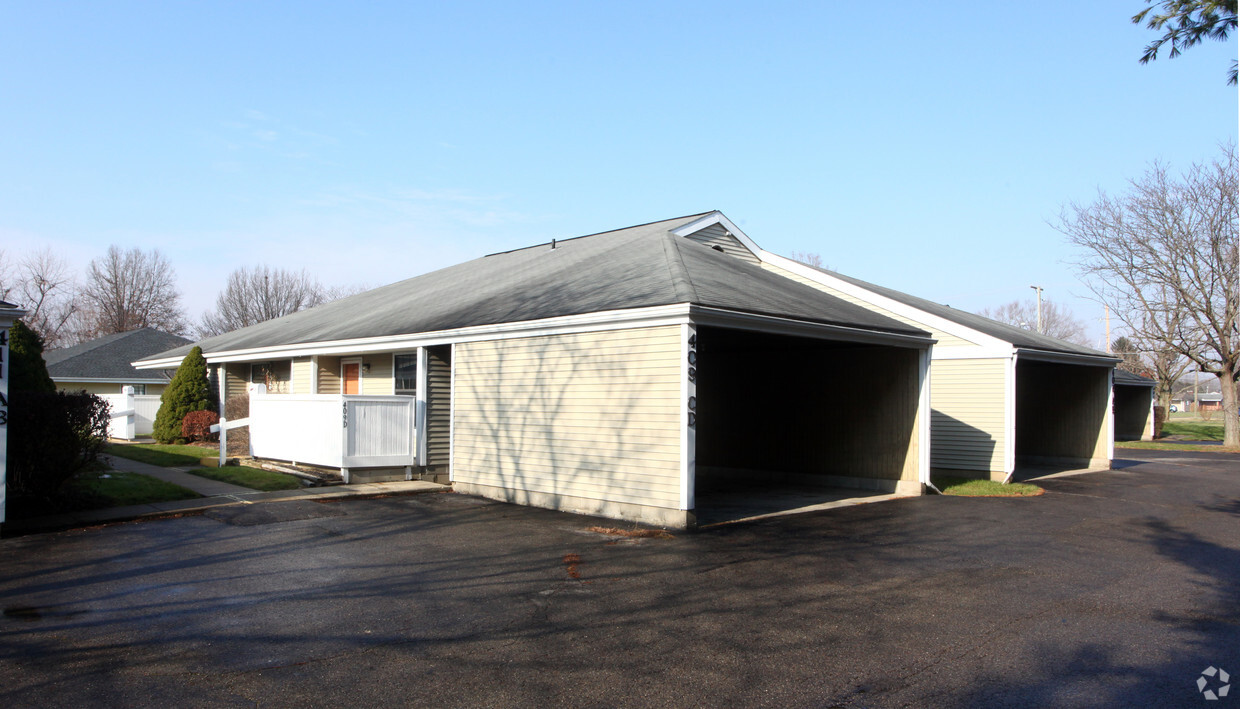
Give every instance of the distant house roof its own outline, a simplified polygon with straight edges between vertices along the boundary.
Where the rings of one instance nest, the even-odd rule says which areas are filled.
[[[505,324],[574,315],[685,303],[735,311],[926,338],[927,332],[850,303],[704,245],[676,236],[670,232],[703,216],[697,214],[494,254],[198,342],[206,354],[260,348],[443,331],[474,326]],[[189,349],[188,345],[149,359],[156,360],[183,356]]]
[[[1153,387],[1156,383],[1153,379],[1133,373],[1127,370],[1117,368],[1114,370],[1113,383],[1117,385],[1134,386],[1146,386]]]
[[[130,363],[191,342],[186,338],[150,328],[136,330],[108,335],[71,347],[48,351],[43,355],[52,380],[80,381],[93,380],[119,380],[139,382],[152,381],[163,381],[164,377],[156,370],[137,370]]]
[[[996,321],[986,317],[960,310],[941,304],[825,269],[809,266],[815,270],[893,300],[1010,343],[1016,348],[1083,355],[1094,357],[1112,357],[1107,353]]]

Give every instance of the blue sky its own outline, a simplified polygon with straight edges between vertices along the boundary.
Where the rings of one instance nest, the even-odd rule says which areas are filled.
[[[1064,261],[1074,254],[1048,223],[1068,200],[1089,201],[1099,188],[1117,192],[1156,159],[1176,168],[1211,158],[1238,134],[1237,90],[1224,83],[1237,42],[1211,43],[1142,67],[1136,59],[1155,33],[1128,22],[1142,1],[1031,3],[354,3],[8,2],[0,7],[0,247],[12,258],[49,245],[81,269],[110,245],[160,249],[174,265],[192,319],[211,306],[229,271],[258,263],[308,271],[328,284],[385,284],[499,250],[720,208],[763,247],[778,253],[813,252],[844,273],[969,310],[1031,297],[1034,283],[1101,334],[1100,312]]]

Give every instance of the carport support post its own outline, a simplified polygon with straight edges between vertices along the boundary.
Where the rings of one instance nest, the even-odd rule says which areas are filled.
[[[1005,438],[1004,447],[1005,483],[1011,482],[1015,472],[1016,447],[1017,373],[1018,356],[1014,351],[1008,361],[1005,373]]]
[[[943,494],[931,481],[931,420],[932,416],[930,367],[932,362],[931,347],[918,350],[919,384],[917,426],[917,448],[919,479],[924,485],[938,494]]]
[[[686,524],[693,526],[692,516],[695,505],[696,449],[696,415],[697,339],[696,326],[691,323],[683,323],[681,327],[681,368],[680,429],[681,433],[680,446],[680,507],[686,514]]]
[[[222,469],[225,465],[227,456],[226,399],[227,392],[226,383],[227,373],[225,364],[218,364],[216,368],[217,376],[219,416],[219,459],[218,464]]]

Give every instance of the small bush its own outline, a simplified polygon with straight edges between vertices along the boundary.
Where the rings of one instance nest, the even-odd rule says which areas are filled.
[[[202,410],[188,412],[182,420],[182,436],[189,441],[213,441],[218,440],[218,434],[210,431],[211,426],[219,423],[219,415],[213,411]]]
[[[161,405],[153,426],[153,436],[158,442],[167,444],[180,442],[182,422],[186,414],[192,411],[217,409],[217,403],[215,393],[207,378],[206,362],[199,347],[195,346],[186,356],[161,396]]]
[[[107,403],[97,396],[83,392],[73,393],[58,392],[52,393],[23,391],[13,393],[10,398],[10,412],[8,460],[8,481],[11,493],[16,497],[50,498],[58,493],[63,483],[88,464],[96,461],[105,444],[110,417]]]

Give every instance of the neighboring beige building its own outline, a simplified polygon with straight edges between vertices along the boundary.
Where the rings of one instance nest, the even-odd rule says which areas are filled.
[[[930,333],[935,341],[930,379],[932,468],[945,474],[1002,479],[1013,477],[1019,466],[1109,467],[1113,457],[1112,372],[1118,359],[1105,353],[1034,333],[890,289],[810,266],[763,250],[717,211],[682,228],[700,235],[710,234],[714,243],[731,255],[830,295]]]
[[[140,370],[131,365],[134,361],[191,343],[187,338],[150,328],[144,328],[108,335],[74,346],[45,352],[44,357],[50,377],[60,391],[86,391],[93,394],[120,394],[125,386],[132,386],[136,395],[161,395],[179,362],[164,370]]]
[[[219,377],[224,402],[250,389],[248,429],[255,456],[339,468],[348,480],[420,476],[453,483],[455,490],[512,502],[678,527],[693,527],[723,491],[760,498],[786,483],[919,495],[929,479],[929,365],[933,339],[929,332],[787,278],[761,265],[733,240],[720,236],[715,212],[647,224],[488,256],[197,343]],[[181,360],[188,346],[138,361],[139,368],[162,368]],[[864,396],[873,407],[860,416],[845,404]]]

